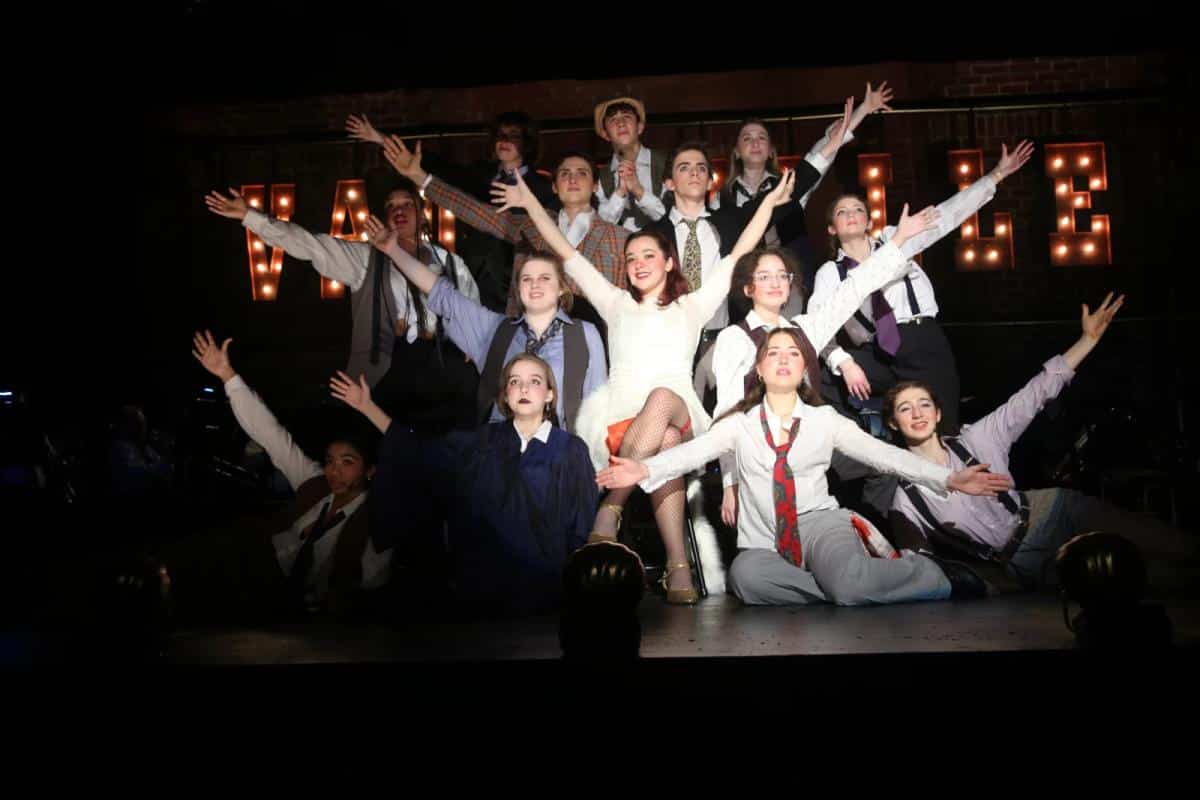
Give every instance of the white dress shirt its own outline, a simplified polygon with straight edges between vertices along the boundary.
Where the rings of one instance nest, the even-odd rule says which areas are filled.
[[[936,227],[907,240],[900,249],[910,259],[958,228],[994,196],[996,185],[990,175],[986,175],[965,190],[961,191],[938,206],[940,217]],[[936,318],[938,308],[932,283],[919,264],[910,260],[907,273],[920,310],[912,309],[903,276],[884,287],[883,295],[893,310],[898,324],[920,317]],[[827,261],[816,273],[812,295],[809,302],[810,313],[828,303],[840,280],[836,261]],[[826,362],[836,376],[841,374],[840,365],[851,357],[842,347],[834,347],[826,357]],[[879,240],[872,243],[873,248],[890,240],[896,230],[896,226],[887,226]],[[874,319],[869,298],[860,306],[867,319]],[[838,259],[844,255],[839,247]]]
[[[739,486],[738,547],[774,549],[776,524],[773,475],[776,456],[766,440],[760,417],[761,403],[743,414],[727,418],[713,425],[704,436],[664,451],[644,462],[650,475],[638,484],[648,493],[672,479],[685,474],[726,453],[734,452]],[[798,399],[793,412],[801,421],[794,441],[786,458],[795,478],[797,514],[839,508],[837,501],[829,495],[826,474],[834,449],[883,472],[897,474],[944,496],[950,470],[871,437],[830,406],[810,407]],[[767,408],[767,418],[774,440],[779,443],[778,432],[784,423]]]
[[[261,446],[294,489],[323,473],[322,467],[310,458],[296,445],[288,431],[281,425],[255,392],[237,374],[223,385],[236,419],[247,435]],[[313,546],[313,567],[306,592],[311,600],[325,594],[333,567],[332,556],[344,525],[365,501],[368,493],[364,491],[341,509],[345,514],[343,520],[329,529]],[[303,542],[300,534],[315,522],[321,511],[334,498],[331,492],[309,509],[287,529],[271,537],[277,560],[283,572],[289,575]],[[362,588],[368,589],[378,588],[387,582],[393,549],[377,552],[373,542],[369,538],[361,560],[362,572]]]
[[[838,285],[822,308],[788,319],[781,316],[777,325],[769,327],[790,327],[798,324],[818,354],[833,338],[838,330],[871,293],[903,274],[908,268],[908,261],[899,248],[890,243],[878,248],[863,265],[849,273],[846,281]],[[739,326],[730,326],[719,334],[713,348],[713,372],[716,380],[717,396],[714,417],[718,417],[744,398],[744,378],[755,366],[756,346]],[[729,487],[737,481],[731,457],[722,457],[722,484]],[[745,319],[751,330],[767,324],[752,308]]]
[[[705,209],[699,216],[700,221],[696,227],[701,255],[701,285],[708,281],[721,259],[719,235],[715,226],[706,219],[711,215]],[[678,255],[681,262],[677,267],[681,269],[687,240],[689,236],[689,227],[677,206],[672,206],[668,216],[674,227]],[[704,329],[719,330],[729,325],[728,307],[726,303],[722,303],[712,317],[704,325]]]
[[[637,200],[631,193],[623,197],[618,190],[619,180],[616,176],[621,160],[615,152],[609,164],[615,179],[613,196],[607,198],[601,183],[597,181],[595,191],[599,204],[599,212],[601,219],[616,224],[626,210],[638,206],[651,220],[659,220],[666,212],[665,205],[659,196],[662,186],[652,186],[651,163],[651,149],[641,145],[635,161],[637,177],[643,188],[643,197]],[[636,221],[628,218],[623,225],[632,232],[639,230]]]

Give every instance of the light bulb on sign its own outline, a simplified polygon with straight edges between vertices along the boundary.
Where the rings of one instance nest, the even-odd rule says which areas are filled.
[[[1084,203],[1084,198],[1081,196],[1076,196],[1074,200],[1074,205],[1078,207],[1082,207]]]
[[[964,259],[969,262],[973,261],[975,258],[975,251],[970,249],[964,252]]]
[[[358,198],[358,192],[354,189],[349,189],[346,194],[347,199],[352,201]]]
[[[876,209],[871,212],[872,219],[879,219],[881,215],[880,209]]]
[[[289,198],[285,196],[278,198],[279,205],[283,207],[288,207],[289,203]]]
[[[356,214],[357,219],[360,221],[364,221],[366,218],[367,214],[361,211]]]
[[[335,280],[331,280],[329,285],[331,289],[336,290],[340,289],[340,283]]]
[[[1093,220],[1092,225],[1092,232],[1098,232],[1103,230],[1103,222],[1099,220]]]
[[[881,197],[881,191],[877,189],[873,190],[871,195],[873,200],[879,200]]]
[[[996,231],[998,235],[1002,235],[1006,234],[1007,230],[1007,225],[1001,224],[996,226]]]
[[[1068,190],[1068,185],[1065,183],[1059,183],[1057,190],[1059,194],[1066,194]]]
[[[996,261],[999,255],[998,251],[993,249],[987,252],[987,259],[990,261]]]
[[[878,177],[879,173],[879,169],[876,167],[871,167],[868,172],[869,177],[874,178]]]
[[[360,239],[363,241],[368,241],[368,235],[365,231],[360,234]]]
[[[959,170],[961,174],[966,175],[969,173],[970,169],[968,163],[964,163],[960,165]]]
[[[1087,167],[1090,163],[1090,157],[1086,156],[1082,156],[1078,162],[1081,167]]]
[[[257,252],[260,252],[264,250],[263,243],[260,241],[256,240],[253,245],[253,249]]]
[[[256,198],[252,198],[249,202],[252,207],[256,208],[260,208],[260,201]]]
[[[259,262],[256,266],[257,271],[261,274],[267,272],[267,264]]]
[[[1093,178],[1090,183],[1090,187],[1093,189],[1099,189],[1102,184],[1101,180],[1098,178]]]
[[[271,284],[264,284],[262,287],[262,293],[266,296],[270,296],[273,294],[274,288]]]
[[[1068,247],[1064,244],[1058,246],[1057,251],[1058,256],[1065,256],[1068,251]]]
[[[1068,216],[1064,216],[1059,219],[1060,227],[1067,227],[1070,223],[1070,219]]]
[[[974,231],[973,225],[968,224],[964,227],[963,232],[964,236],[969,236],[973,235]]]
[[[1088,255],[1091,255],[1095,250],[1095,246],[1092,242],[1088,242],[1083,245],[1083,252]]]
[[[1063,163],[1063,159],[1060,157],[1056,157],[1053,162],[1053,168],[1058,169],[1062,167]]]

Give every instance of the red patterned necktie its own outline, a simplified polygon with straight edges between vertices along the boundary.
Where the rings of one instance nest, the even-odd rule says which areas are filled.
[[[773,470],[773,500],[775,505],[776,527],[776,548],[783,558],[798,567],[802,565],[802,551],[797,530],[797,517],[796,492],[794,476],[787,460],[788,453],[796,437],[800,423],[799,417],[793,419],[787,442],[779,445],[775,445],[771,432],[764,403],[760,408],[760,418],[768,446],[775,452],[776,458]]]

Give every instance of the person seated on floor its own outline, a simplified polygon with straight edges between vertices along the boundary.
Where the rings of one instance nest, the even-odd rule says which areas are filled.
[[[447,511],[452,601],[458,612],[471,616],[514,616],[547,612],[557,608],[561,598],[563,569],[568,555],[583,545],[593,524],[598,498],[594,472],[585,443],[559,426],[554,406],[558,390],[553,370],[542,358],[521,352],[508,361],[500,377],[495,400],[506,418],[473,431],[459,431],[435,441],[417,439],[406,426],[396,423],[372,401],[370,389],[363,375],[356,382],[342,372],[330,382],[332,394],[364,415],[385,435],[379,469],[375,478],[377,513],[375,523],[378,536],[399,545],[421,517],[422,507],[440,503]]]
[[[869,436],[822,401],[805,365],[816,356],[796,328],[780,328],[769,334],[759,346],[755,369],[760,382],[704,434],[691,441],[663,451],[643,462],[618,457],[596,476],[601,486],[612,488],[638,484],[647,492],[726,453],[735,452],[741,506],[737,517],[740,552],[729,569],[729,588],[747,605],[794,605],[827,602],[851,605],[981,597],[989,591],[981,578],[961,564],[923,553],[893,551],[882,536],[827,495],[825,476],[834,448],[883,472],[903,475],[942,495],[957,492],[988,495],[1011,487],[1010,478],[985,472],[985,465],[952,470],[927,462]],[[892,257],[900,260],[899,252],[891,245]],[[906,212],[900,225],[908,225]]]
[[[230,621],[289,620],[324,611],[339,617],[349,616],[369,605],[372,592],[387,584],[393,555],[390,549],[377,549],[370,536],[369,485],[376,470],[372,437],[351,430],[331,439],[321,464],[306,455],[254,391],[233,369],[229,356],[230,338],[218,346],[210,332],[195,333],[193,355],[205,369],[222,380],[234,414],[244,431],[263,447],[294,489],[295,497],[271,523],[238,524],[212,535],[198,535],[166,546],[157,555],[171,588],[172,605],[179,623]]]
[[[1061,488],[1001,492],[995,497],[939,496],[904,481],[893,500],[890,518],[896,543],[902,547],[929,549],[1001,564],[1009,576],[1027,588],[1057,584],[1054,556],[1067,540],[1085,531],[1100,530],[1123,535],[1158,555],[1176,559],[1196,556],[1197,548],[1183,532],[1144,516],[1134,516],[1076,490]],[[930,463],[956,470],[984,461],[1000,471],[1008,471],[1009,450],[1044,406],[1064,389],[1083,360],[1099,342],[1125,298],[1109,294],[1094,313],[1084,304],[1081,313],[1082,337],[1068,349],[1045,363],[1043,369],[1007,402],[953,437],[938,434],[943,419],[940,398],[929,384],[919,381],[902,381],[885,394],[883,414],[887,424],[901,436],[909,451]]]

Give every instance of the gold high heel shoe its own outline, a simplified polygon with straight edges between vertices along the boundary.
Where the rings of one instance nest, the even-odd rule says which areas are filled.
[[[618,536],[622,520],[623,511],[623,507],[612,503],[601,503],[600,509],[607,508],[613,512],[616,518],[616,522],[613,534],[601,533],[593,530],[589,535],[586,541],[587,545],[600,542],[607,542],[614,543],[618,542]]]
[[[677,605],[695,605],[699,599],[698,593],[693,586],[686,589],[671,589],[668,585],[670,575],[675,571],[681,569],[690,571],[690,565],[686,562],[668,564],[659,582],[666,591],[665,603]]]

